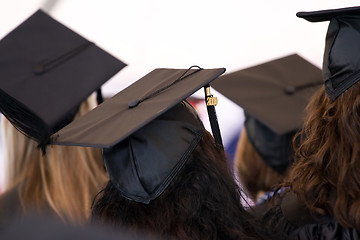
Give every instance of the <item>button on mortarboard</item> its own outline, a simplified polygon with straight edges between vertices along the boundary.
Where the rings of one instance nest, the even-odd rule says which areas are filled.
[[[50,135],[54,133],[72,121],[81,102],[119,71],[127,65],[121,61],[52,18],[43,11],[39,10],[0,40],[0,110],[16,128],[28,136],[43,144],[47,143]]]

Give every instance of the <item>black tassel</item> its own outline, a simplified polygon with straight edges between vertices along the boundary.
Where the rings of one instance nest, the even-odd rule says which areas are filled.
[[[100,88],[96,91],[97,95],[96,97],[97,101],[97,104],[100,105],[104,101],[101,88]]]

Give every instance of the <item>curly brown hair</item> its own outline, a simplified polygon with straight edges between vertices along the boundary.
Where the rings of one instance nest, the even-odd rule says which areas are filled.
[[[262,238],[261,232],[251,217],[241,205],[241,192],[227,164],[223,148],[216,145],[210,133],[205,132],[201,140],[192,155],[183,168],[164,192],[157,198],[151,201],[148,205],[129,200],[123,197],[110,181],[106,187],[95,201],[92,211],[93,222],[134,230],[142,230],[151,233],[183,240],[210,239],[223,239]]]
[[[307,114],[303,128],[293,140],[299,140],[301,144],[295,151],[295,163],[285,186],[290,186],[292,190],[311,212],[323,215],[332,215],[337,219],[339,223],[345,227],[353,227],[360,231],[360,119],[360,83],[357,83],[332,102],[325,93],[324,88],[321,88],[312,98],[307,107]]]

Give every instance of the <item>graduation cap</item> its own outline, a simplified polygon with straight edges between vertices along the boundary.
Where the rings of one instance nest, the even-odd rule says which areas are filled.
[[[225,70],[224,68],[216,69],[191,68],[187,69],[156,69],[117,94],[83,116],[77,119],[52,136],[52,144],[98,147],[103,148],[104,163],[112,182],[123,196],[129,199],[147,204],[162,193],[183,166],[200,140],[204,131],[204,127],[196,112],[191,105],[184,100],[203,86],[208,88],[210,82],[222,74]],[[209,104],[213,100],[208,100]]]
[[[126,65],[122,62],[94,44],[52,18],[39,9],[31,16],[3,38],[0,42],[0,110],[17,129],[29,137],[39,142],[42,147],[47,144],[50,136],[73,120],[80,104],[86,98]]]
[[[245,127],[247,131],[249,140],[265,162],[275,170],[279,172],[283,172],[289,163],[289,153],[291,149],[289,144],[294,133],[302,126],[303,120],[305,114],[304,109],[313,93],[322,85],[321,74],[321,70],[296,54],[287,56],[264,63],[259,65],[244,69],[221,76],[212,83],[213,88],[218,91],[240,106],[245,110]]]
[[[310,12],[298,12],[297,16],[312,22],[330,21],[326,37],[325,47],[322,72],[325,90],[330,99],[333,101],[354,84],[360,80],[360,56],[356,53],[360,52],[360,7],[349,7],[347,8],[333,9]]]

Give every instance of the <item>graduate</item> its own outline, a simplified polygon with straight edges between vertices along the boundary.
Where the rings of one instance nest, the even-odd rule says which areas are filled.
[[[235,164],[234,168],[242,185],[255,205],[261,205],[271,198],[274,191],[287,175],[293,160],[293,138],[296,132],[301,128],[305,114],[304,109],[310,97],[322,85],[321,70],[296,54],[292,54],[271,61],[224,75],[215,80],[212,85],[215,89],[243,108],[245,112],[245,124],[239,138],[234,159]],[[259,214],[263,212],[257,207]]]
[[[360,99],[360,77],[359,72],[360,60],[358,52],[360,37],[360,7],[352,7],[311,12],[299,12],[297,16],[312,22],[330,21],[326,37],[325,47],[322,71],[323,87],[317,91],[308,104],[306,117],[302,130],[298,135],[300,143],[295,152],[295,163],[287,181],[282,185],[289,190],[281,197],[280,203],[273,207],[264,217],[264,222],[272,230],[282,234],[285,239],[359,239],[360,223],[360,210],[359,206],[360,192],[360,184],[359,180],[360,172],[360,123],[359,119]]]
[[[90,214],[91,201],[94,196],[108,179],[106,172],[102,167],[101,151],[98,149],[54,146],[49,146],[51,135],[69,123],[75,118],[89,111],[97,105],[94,91],[98,91],[100,97],[100,86],[126,65],[94,44],[52,18],[39,9],[0,41],[0,105],[3,143],[6,154],[5,165],[6,182],[5,191],[0,197],[0,229],[9,221],[15,218],[21,218],[26,212],[34,212],[38,213],[47,212],[65,221],[79,224],[87,221]]]
[[[217,100],[211,94],[208,84],[223,73],[226,69],[203,69],[195,66],[188,69],[155,69],[84,116],[76,120],[55,134],[52,139],[53,144],[99,147],[103,148],[103,158],[110,180],[105,188],[95,199],[92,211],[93,222],[120,228],[126,228],[133,232],[147,232],[167,238],[182,239],[268,239],[250,215],[242,206],[240,190],[227,163],[213,107]],[[204,85],[214,137],[205,129],[195,110],[185,99]]]

